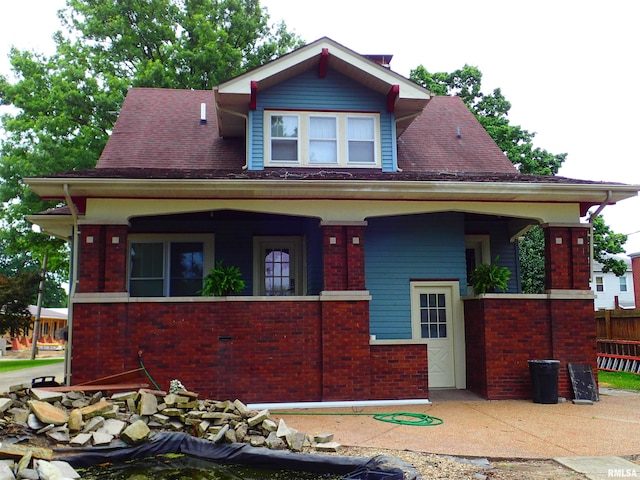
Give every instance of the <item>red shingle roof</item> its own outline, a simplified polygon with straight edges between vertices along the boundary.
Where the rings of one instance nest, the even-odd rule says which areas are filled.
[[[184,90],[134,88],[129,91],[110,139],[97,165],[99,169],[127,169],[136,168],[178,170],[215,170],[240,171],[245,163],[245,139],[224,139],[220,137],[216,118],[213,92]],[[424,111],[398,139],[398,166],[405,172],[503,173],[514,174],[518,171],[504,155],[460,99],[456,97],[433,97]],[[207,105],[207,124],[200,124],[200,103]],[[458,128],[461,138],[457,138]]]
[[[245,143],[243,139],[222,139],[218,135],[213,91],[203,91],[141,88],[133,88],[128,93],[111,136],[97,164],[97,168],[108,168],[125,169],[130,168],[193,169],[241,169],[245,162]],[[201,103],[205,103],[207,110],[207,124],[200,124]]]
[[[419,171],[469,173],[516,173],[517,169],[504,154],[459,97],[432,97],[421,115],[417,117],[398,140],[398,165],[404,171]]]

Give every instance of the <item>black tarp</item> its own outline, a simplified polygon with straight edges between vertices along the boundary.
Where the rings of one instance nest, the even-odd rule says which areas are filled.
[[[328,473],[344,475],[351,480],[376,480],[381,478],[398,479],[420,479],[411,466],[394,457],[378,456],[369,458],[299,453],[258,448],[242,443],[233,443],[217,444],[180,432],[163,432],[152,435],[147,442],[134,446],[128,446],[123,443],[119,446],[62,449],[56,450],[56,459],[65,461],[77,469],[107,462],[115,463],[145,458],[168,453],[182,454],[224,464],[236,464],[250,466],[256,468],[276,468],[317,473]]]

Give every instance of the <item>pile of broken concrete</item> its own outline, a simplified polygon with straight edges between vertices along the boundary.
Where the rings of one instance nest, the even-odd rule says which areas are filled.
[[[154,431],[180,431],[213,442],[247,443],[253,446],[298,452],[313,449],[317,451],[338,451],[340,445],[334,442],[331,433],[311,436],[288,427],[281,418],[277,423],[272,419],[268,410],[257,411],[249,409],[241,400],[229,401],[201,400],[195,393],[184,390],[174,393],[146,390],[117,393],[106,399],[100,391],[90,396],[79,391],[59,392],[15,386],[12,391],[0,397],[0,460],[0,476],[0,480],[19,478],[45,479],[58,477],[47,472],[58,468],[62,477],[75,478],[60,462],[52,462],[55,448],[84,449],[92,447],[136,445],[147,442]]]

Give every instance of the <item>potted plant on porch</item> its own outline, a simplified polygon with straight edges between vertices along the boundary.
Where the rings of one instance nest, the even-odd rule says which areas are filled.
[[[508,281],[512,271],[507,267],[498,265],[499,256],[496,256],[494,262],[489,264],[481,264],[471,273],[470,278],[473,288],[474,294],[494,293],[498,291],[506,292],[508,289]]]
[[[231,294],[240,293],[245,287],[245,283],[242,279],[240,269],[235,266],[224,266],[223,260],[219,260],[210,272],[204,279],[204,285],[200,293],[205,296],[226,296]]]

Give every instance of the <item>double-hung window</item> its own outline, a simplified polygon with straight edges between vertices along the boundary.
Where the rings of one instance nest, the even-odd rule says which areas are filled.
[[[213,266],[213,240],[211,236],[198,235],[194,236],[182,235],[167,236],[147,235],[132,236],[129,242],[129,295],[135,297],[190,296],[196,296],[203,286],[203,278]]]
[[[299,117],[296,115],[274,115],[270,117],[271,157],[275,162],[298,162],[299,158]]]
[[[619,277],[620,292],[626,292],[628,291],[627,284],[627,280],[626,276],[623,276]]]
[[[375,145],[374,122],[372,117],[348,117],[347,120],[348,164],[353,164],[370,165],[375,164]]]
[[[265,115],[265,166],[297,166],[304,167],[335,166],[368,168],[381,167],[380,124],[379,113],[329,112],[306,112],[302,111],[290,112],[272,111],[266,110]]]
[[[337,145],[337,118],[328,116],[309,116],[309,163],[313,163],[336,164],[338,160]]]

